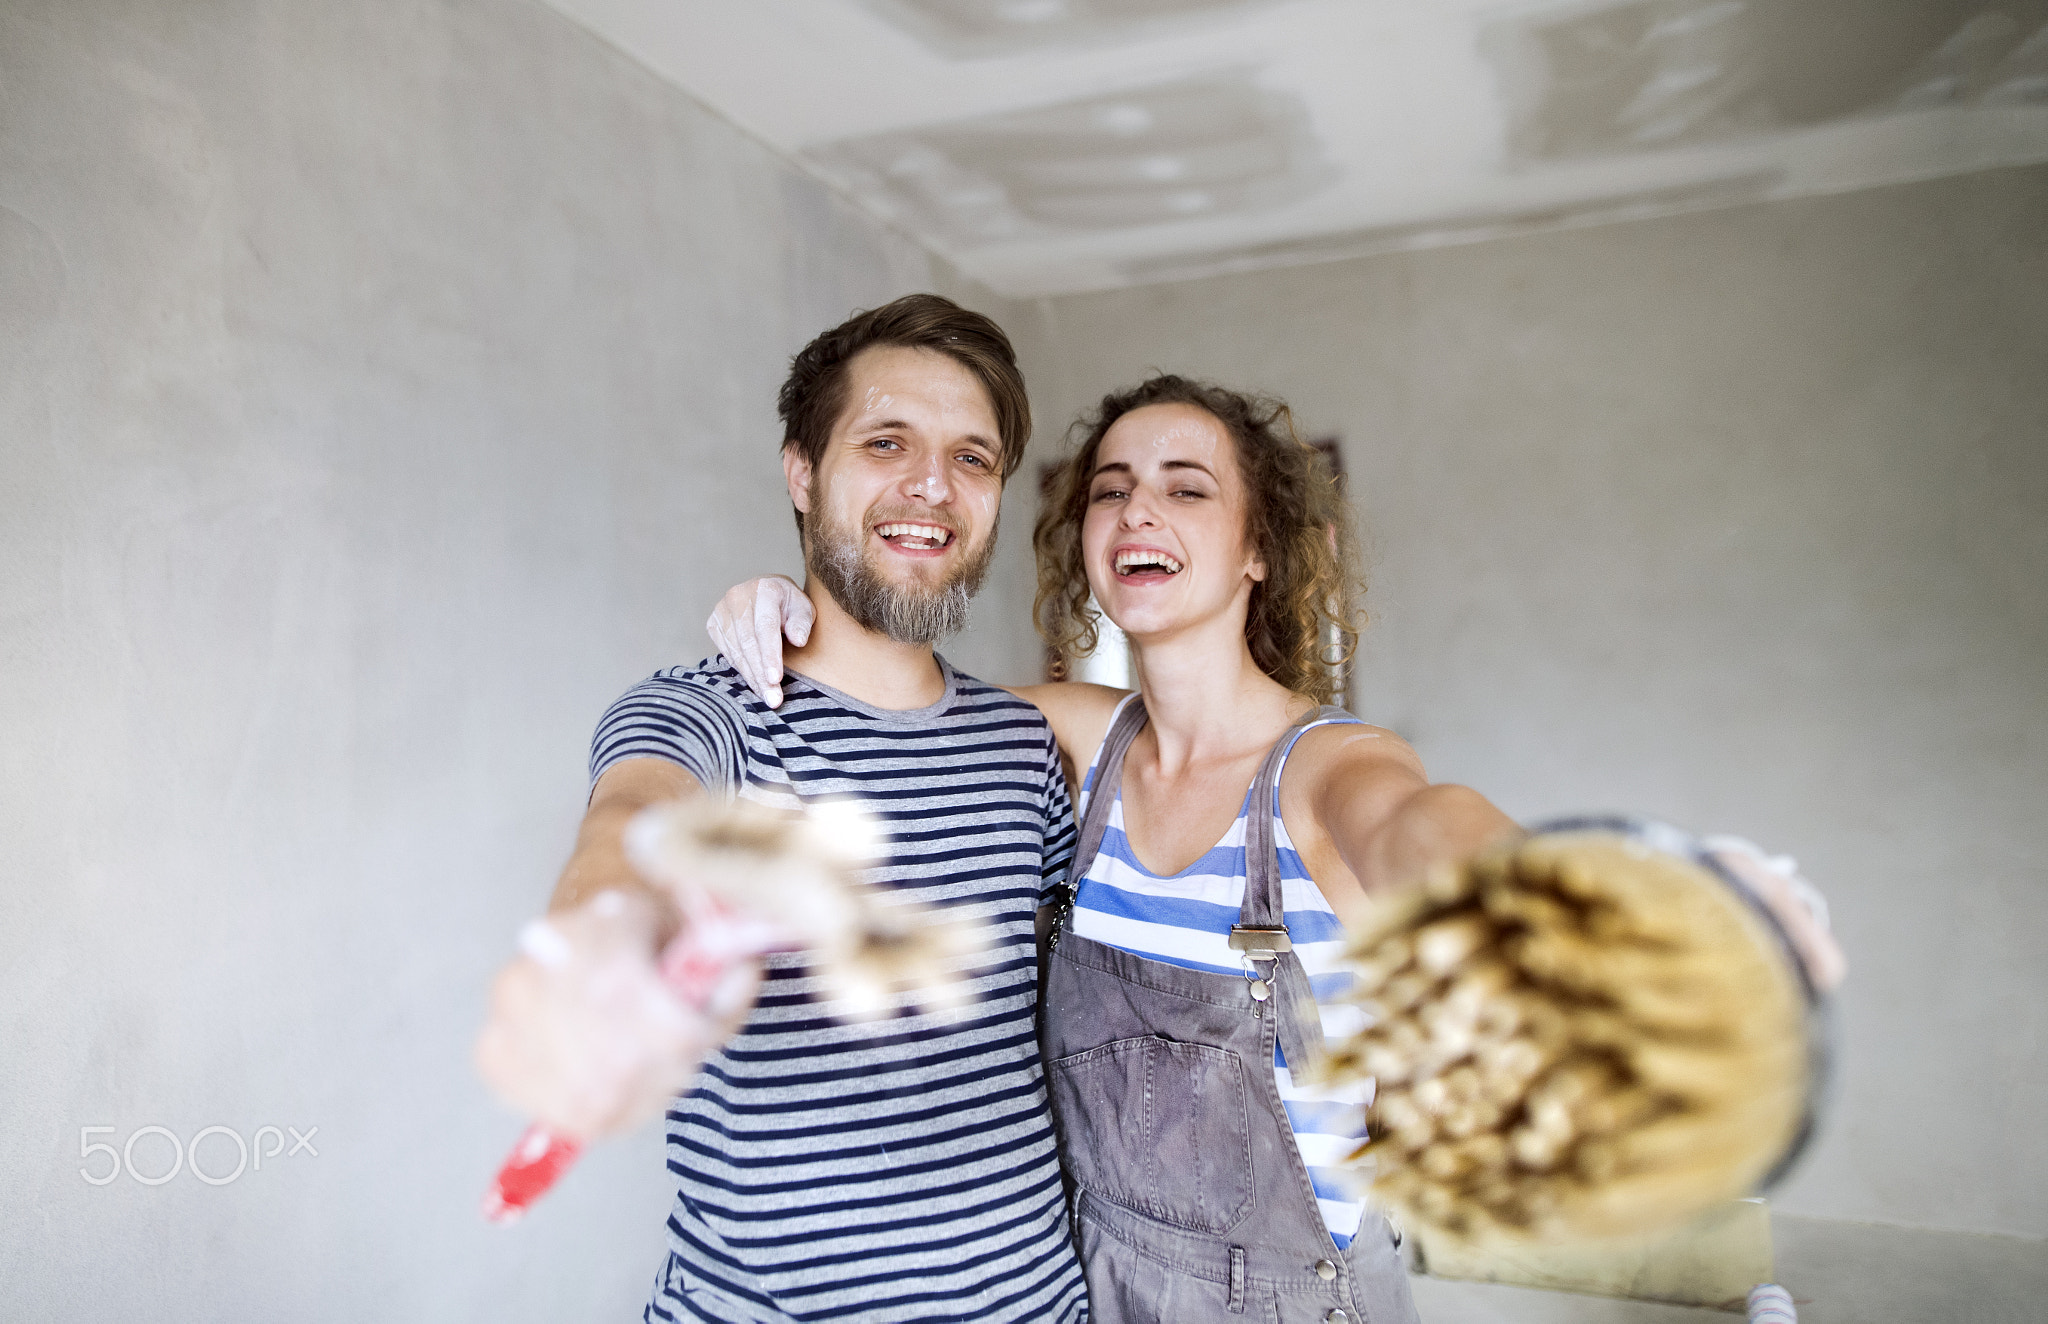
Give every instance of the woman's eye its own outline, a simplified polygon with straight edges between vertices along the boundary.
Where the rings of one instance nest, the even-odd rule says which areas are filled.
[[[1198,490],[1190,489],[1181,489],[1172,493],[1173,496],[1178,497],[1199,498],[1206,494]]]
[[[1106,489],[1096,493],[1092,499],[1096,502],[1102,502],[1119,499],[1125,496],[1125,492],[1119,489]]]

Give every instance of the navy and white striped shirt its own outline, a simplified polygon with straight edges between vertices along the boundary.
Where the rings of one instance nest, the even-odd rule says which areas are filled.
[[[668,1164],[679,1185],[668,1227],[671,1252],[643,1317],[649,1321],[1077,1321],[1086,1319],[1085,1295],[1067,1224],[1035,1028],[1035,910],[1050,900],[1072,857],[1074,827],[1055,745],[1045,720],[1030,704],[945,666],[946,693],[932,707],[901,712],[876,708],[791,673],[781,709],[768,709],[722,659],[660,673],[632,689],[605,714],[592,745],[592,780],[621,759],[656,756],[683,765],[710,791],[785,806],[826,796],[859,798],[891,837],[888,858],[871,879],[984,920],[994,943],[965,1010],[846,1023],[821,1017],[801,955],[771,956],[761,998],[743,1031],[708,1061],[694,1091],[676,1100],[668,1114]]]

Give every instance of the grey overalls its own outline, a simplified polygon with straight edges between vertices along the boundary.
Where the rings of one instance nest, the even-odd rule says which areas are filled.
[[[1286,942],[1279,869],[1273,846],[1272,791],[1288,738],[1282,737],[1255,779],[1246,834],[1247,884],[1231,946],[1248,953],[1260,978],[1215,974],[1152,960],[1077,936],[1063,914],[1049,960],[1043,996],[1042,1037],[1063,1164],[1073,1185],[1077,1233],[1095,1324],[1311,1323],[1416,1324],[1417,1318],[1393,1235],[1382,1215],[1368,1211],[1349,1249],[1339,1250],[1328,1234],[1273,1079],[1276,1036],[1293,1064],[1321,1047],[1321,1028],[1306,973]],[[1119,714],[1103,744],[1070,878],[1077,886],[1093,861],[1117,795],[1124,756],[1147,715],[1136,697]],[[1325,708],[1300,723],[1341,712]]]

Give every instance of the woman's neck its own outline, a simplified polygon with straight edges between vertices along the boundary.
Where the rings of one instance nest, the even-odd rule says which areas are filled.
[[[1224,619],[1176,633],[1172,638],[1132,639],[1134,657],[1161,773],[1171,776],[1187,766],[1235,758],[1252,748],[1265,749],[1305,710],[1305,701],[1261,671],[1244,641],[1242,623]]]

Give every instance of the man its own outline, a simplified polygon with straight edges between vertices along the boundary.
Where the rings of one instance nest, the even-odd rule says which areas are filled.
[[[668,1226],[671,1251],[644,1317],[721,1321],[1079,1320],[1086,1304],[1070,1240],[1034,1028],[1034,916],[1062,876],[1074,846],[1071,816],[1055,744],[1036,708],[949,668],[931,646],[960,626],[993,552],[1001,491],[1029,436],[1029,409],[1009,341],[991,321],[934,295],[913,295],[848,320],[798,354],[779,398],[785,473],[803,544],[815,625],[789,656],[787,693],[770,709],[722,658],[657,674],[610,708],[594,737],[592,799],[549,917],[574,958],[515,962],[500,976],[478,1061],[500,1093],[558,1129],[587,1138],[619,1129],[659,1108],[703,1066],[693,1089],[668,1107],[669,1165],[680,1185]],[[659,984],[653,959],[680,922],[668,897],[633,874],[620,843],[623,826],[645,805],[707,793],[789,806],[831,795],[860,798],[892,839],[875,881],[985,921],[994,943],[966,1011],[847,1024],[821,1017],[801,955],[768,957],[750,1013],[751,971],[720,992],[710,1017],[691,1012]]]

